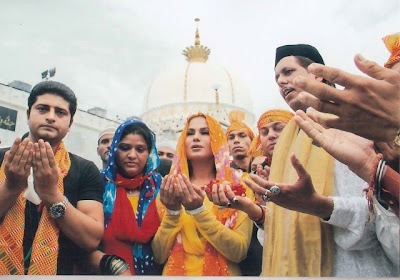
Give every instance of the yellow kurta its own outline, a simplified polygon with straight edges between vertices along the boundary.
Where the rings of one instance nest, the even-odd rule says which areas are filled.
[[[318,217],[286,209],[273,203],[268,203],[269,210],[264,227],[265,232],[263,256],[263,265],[262,276],[295,277],[310,277],[331,276],[333,259],[333,244],[332,229],[330,225],[321,222]],[[301,129],[300,131],[293,118],[285,127],[275,148],[269,180],[278,183],[287,183],[291,184],[297,181],[298,176],[290,161],[290,155],[294,153],[310,175],[316,192],[328,197],[333,194],[333,172],[334,160],[328,153],[321,148],[312,144],[312,140]]]
[[[183,211],[178,215],[171,215],[166,212],[163,218],[160,226],[152,242],[152,247],[156,263],[163,263],[167,261],[179,232],[181,233],[183,249],[184,249],[184,263],[187,276],[199,276],[203,275],[203,265],[205,246],[207,241],[213,245],[215,249],[227,259],[228,273],[229,276],[241,275],[240,269],[238,263],[246,257],[251,238],[252,228],[252,221],[248,218],[247,214],[241,211],[237,211],[238,217],[237,222],[232,230],[227,227],[217,220],[213,210],[214,204],[205,197],[204,202],[205,210],[200,213],[194,215],[190,215]],[[254,201],[254,193],[246,186],[246,193],[248,197]],[[158,196],[157,201],[157,206],[159,213],[162,206]],[[165,268],[163,273],[165,275]]]

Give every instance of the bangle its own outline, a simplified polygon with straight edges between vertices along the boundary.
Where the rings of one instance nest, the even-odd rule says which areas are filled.
[[[257,224],[263,224],[265,220],[265,216],[266,208],[260,205],[261,204],[255,204],[261,209],[261,213],[260,217],[256,218],[253,218],[249,216],[249,218]]]
[[[121,260],[119,260],[114,266],[114,267],[112,271],[112,275],[118,275],[127,270],[128,268],[129,270],[129,265],[125,262]]]
[[[125,260],[115,255],[105,255],[101,258],[99,266],[100,268],[101,274],[106,275],[117,275],[123,272],[128,269],[129,269],[129,265],[125,262]]]
[[[377,175],[375,183],[375,195],[378,201],[382,202],[381,195],[382,186],[381,182],[385,168],[386,162],[381,159],[377,169]]]
[[[166,208],[166,211],[168,214],[177,216],[180,215],[182,209],[177,210],[173,210]]]
[[[369,216],[368,221],[371,221],[372,216],[374,215],[373,198],[375,192],[376,186],[375,184],[379,176],[379,172],[378,170],[382,164],[381,160],[383,156],[382,154],[378,153],[375,158],[373,162],[373,169],[370,176],[370,180],[368,186],[364,191],[366,191],[366,197],[368,202]]]
[[[205,210],[204,204],[199,207],[195,209],[190,210],[186,210],[186,213],[192,215],[198,214],[199,213]]]
[[[112,255],[105,255],[101,258],[100,262],[99,267],[102,275],[109,275],[108,270],[109,265],[114,258],[114,256]]]

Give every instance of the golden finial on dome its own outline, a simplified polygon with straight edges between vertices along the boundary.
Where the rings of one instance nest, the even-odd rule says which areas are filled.
[[[220,104],[219,93],[217,88],[215,89],[216,93],[216,105],[219,105]]]
[[[196,25],[196,29],[195,42],[195,46],[199,46],[200,44],[200,37],[198,28],[198,24],[200,20],[201,19],[197,18],[195,19]]]
[[[201,19],[197,18],[195,20],[197,26],[196,27],[195,40],[195,44],[196,45],[187,47],[185,48],[187,49],[183,50],[183,54],[188,62],[206,62],[210,53],[210,49],[205,46],[201,45],[200,44],[200,37],[198,27],[198,23]]]

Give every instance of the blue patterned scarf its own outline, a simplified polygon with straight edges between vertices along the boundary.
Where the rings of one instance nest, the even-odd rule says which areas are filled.
[[[117,188],[114,182],[117,174],[116,155],[118,145],[121,140],[121,136],[125,128],[132,124],[139,123],[145,125],[142,122],[134,120],[128,120],[121,124],[117,129],[113,138],[110,149],[110,153],[105,170],[102,173],[103,180],[105,184],[105,191],[103,197],[103,201],[105,225],[106,229],[110,221],[114,208],[116,197],[116,192]],[[141,227],[143,219],[150,204],[156,197],[160,188],[162,178],[159,174],[151,172],[158,167],[160,161],[157,152],[155,144],[155,136],[153,132],[151,132],[152,138],[152,145],[143,176],[150,174],[148,178],[141,184],[138,206],[136,213],[136,221],[139,228]],[[154,264],[152,251],[150,242],[145,244],[138,242],[134,242],[132,245],[132,252],[135,263],[134,268],[137,275],[155,274],[157,270],[156,264]]]

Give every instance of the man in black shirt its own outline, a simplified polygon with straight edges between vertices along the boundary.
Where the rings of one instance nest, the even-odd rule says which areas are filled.
[[[0,151],[0,255],[0,274],[72,274],[81,252],[93,250],[98,246],[103,234],[103,212],[102,203],[103,185],[101,177],[96,167],[93,163],[68,152],[62,141],[71,127],[77,104],[75,95],[66,85],[52,81],[38,83],[33,89],[28,99],[28,108],[27,112],[29,129],[29,134],[21,141],[18,137],[10,149]]]

